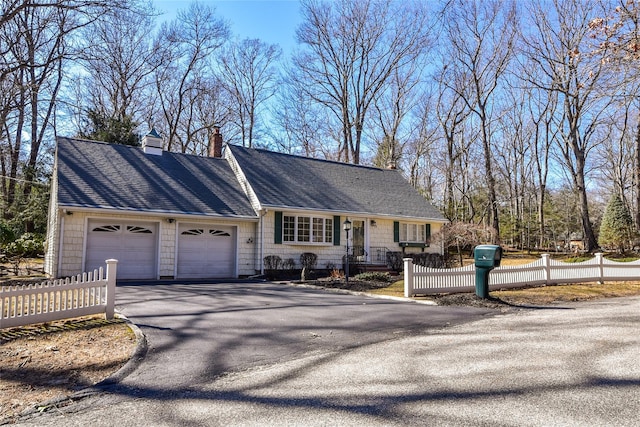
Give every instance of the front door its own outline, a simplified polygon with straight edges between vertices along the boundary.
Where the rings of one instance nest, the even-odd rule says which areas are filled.
[[[359,261],[364,261],[366,256],[365,239],[365,220],[352,220],[352,240],[353,256]],[[363,258],[356,258],[361,257]]]

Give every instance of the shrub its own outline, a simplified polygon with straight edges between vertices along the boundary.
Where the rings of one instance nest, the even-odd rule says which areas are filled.
[[[15,240],[15,234],[13,230],[9,224],[4,220],[0,220],[0,245],[4,246]]]
[[[282,264],[282,258],[276,255],[268,255],[263,258],[265,269],[270,270],[276,270],[280,268]]]
[[[419,253],[415,254],[411,254],[412,259],[414,264],[429,268],[443,268],[446,266],[444,257],[442,255],[434,253]]]
[[[284,260],[282,264],[282,268],[285,270],[290,271],[294,269],[295,267],[295,261],[293,258],[289,258],[285,260]]]
[[[4,245],[3,249],[7,256],[14,257],[36,257],[42,255],[44,251],[44,245],[42,237],[32,233],[25,233],[14,241]]]
[[[367,281],[390,282],[392,280],[388,272],[365,272],[355,275],[354,279],[363,281]]]
[[[403,256],[402,252],[396,251],[388,251],[387,254],[387,265],[392,269],[397,272],[401,271],[403,268]]]
[[[315,268],[317,263],[317,256],[316,254],[307,252],[308,253],[302,253],[300,256],[300,262],[303,268],[310,270]]]

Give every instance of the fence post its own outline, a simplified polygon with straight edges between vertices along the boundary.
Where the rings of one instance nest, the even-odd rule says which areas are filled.
[[[106,304],[105,313],[106,319],[113,319],[114,315],[116,284],[117,265],[118,261],[115,259],[109,259],[105,261],[107,265],[106,276],[107,285],[106,288]]]
[[[543,266],[545,273],[545,285],[550,285],[551,279],[550,257],[550,254],[541,254]]]
[[[404,268],[404,295],[407,299],[413,296],[414,287],[413,286],[414,274],[413,267],[412,258],[403,258]]]
[[[603,258],[603,253],[596,253],[595,255],[596,261],[598,265],[599,279],[598,284],[602,284],[604,283],[604,279]]]

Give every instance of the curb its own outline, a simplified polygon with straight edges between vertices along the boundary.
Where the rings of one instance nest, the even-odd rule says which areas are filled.
[[[377,299],[382,299],[400,302],[407,302],[419,304],[436,306],[438,305],[435,301],[427,300],[417,300],[410,298],[376,294],[362,291],[352,291],[347,289],[337,288],[329,288],[317,285],[292,282],[272,282],[287,285],[295,287],[319,290],[332,293],[337,293],[358,296],[364,296]]]

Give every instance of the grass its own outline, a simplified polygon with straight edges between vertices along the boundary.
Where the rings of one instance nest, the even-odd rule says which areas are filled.
[[[511,304],[520,304],[543,305],[558,302],[582,301],[601,298],[632,296],[640,295],[640,282],[608,282],[603,284],[591,283],[568,284],[503,290],[490,292],[490,296],[504,301]],[[369,290],[373,294],[400,297],[404,297],[404,280],[399,280],[384,288]],[[532,257],[507,257],[502,260],[501,265],[519,265],[528,264],[539,259]],[[566,262],[580,262],[590,258],[580,258],[562,260]],[[633,261],[638,258],[627,257],[614,260],[620,262]],[[417,300],[434,299],[427,296],[412,298]]]
[[[561,302],[582,301],[601,298],[632,296],[640,295],[640,282],[610,282],[602,284],[593,283],[558,285],[529,288],[498,291],[491,292],[491,296],[495,297],[507,302],[515,304],[549,304],[555,302]]]
[[[640,282],[610,282],[602,284],[591,283],[581,284],[573,284],[546,286],[495,291],[490,292],[490,296],[512,304],[523,305],[521,304],[542,305],[559,302],[584,301],[594,299],[640,295]],[[372,294],[400,297],[404,297],[404,280],[399,280],[384,288],[373,289],[368,292]],[[425,296],[411,298],[417,300],[428,300],[433,298]]]

